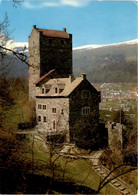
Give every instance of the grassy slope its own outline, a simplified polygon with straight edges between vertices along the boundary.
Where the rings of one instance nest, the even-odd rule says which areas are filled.
[[[71,181],[75,183],[77,185],[83,185],[91,188],[92,189],[97,190],[99,182],[100,182],[100,178],[97,174],[92,168],[91,165],[91,161],[87,160],[77,159],[71,159],[63,157],[61,157],[56,161],[57,171],[55,171],[55,178],[58,179],[63,177],[63,171],[65,167],[65,171],[64,180],[67,181]],[[43,145],[38,142],[35,142],[34,153],[34,159],[39,159],[41,163],[41,166],[43,163],[43,167],[46,167],[43,170],[41,169],[37,171],[35,170],[36,173],[48,176],[52,175],[51,174],[48,168],[49,160],[49,154],[48,154],[46,149]],[[109,185],[108,185],[102,189],[101,192],[103,194],[111,194],[113,195],[120,194],[120,193]],[[31,158],[32,152],[31,154],[31,149],[30,152],[26,154],[28,156],[27,157]],[[53,159],[57,158],[55,157],[57,156],[53,156]],[[30,145],[31,147],[31,142]],[[37,165],[37,160],[36,163]]]

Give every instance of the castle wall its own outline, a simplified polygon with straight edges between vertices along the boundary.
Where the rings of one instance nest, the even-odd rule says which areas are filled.
[[[122,150],[123,138],[122,133],[123,135],[123,125],[119,123],[112,122],[108,122],[108,144],[112,151],[117,152],[121,152]]]

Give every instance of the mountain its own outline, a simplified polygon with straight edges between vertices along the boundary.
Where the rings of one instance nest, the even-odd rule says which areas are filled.
[[[73,66],[74,74],[75,76],[79,76],[82,72],[86,72],[88,79],[92,82],[116,82],[114,83],[121,82],[136,82],[137,78],[137,51],[138,39],[134,40],[121,43],[119,43],[108,45],[88,45],[80,47],[74,48],[73,51]]]
[[[137,76],[137,49],[138,39],[134,40],[125,42],[108,45],[89,45],[78,47],[73,49],[73,72],[75,76],[80,76],[83,72],[87,74],[87,78],[92,82],[109,82],[114,83],[121,82],[136,82]],[[28,66],[24,63],[23,63],[18,59],[9,51],[4,60],[7,69],[10,70],[8,74],[11,76],[24,76],[28,78]],[[4,41],[4,46],[15,51],[22,52],[28,56],[28,43],[26,42],[23,43],[12,40],[5,41],[4,38],[0,43]],[[2,58],[0,55],[0,66],[2,66]]]
[[[4,52],[4,49],[3,52],[6,55],[0,55],[0,75],[4,74],[2,73],[6,74],[6,76],[10,77],[14,76],[15,77],[24,77],[28,78],[28,67],[25,63],[20,60],[11,52],[10,51]],[[26,42],[17,42],[13,40],[7,40],[3,34],[1,35],[0,36],[0,45],[1,45],[6,48],[10,49],[16,52],[23,53],[28,56],[28,43]]]
[[[105,45],[87,45],[74,48],[73,47],[74,52],[76,50],[82,50],[83,49],[88,50],[102,47],[116,46],[123,45],[133,45],[138,43],[138,39],[133,40],[124,42],[116,43]]]

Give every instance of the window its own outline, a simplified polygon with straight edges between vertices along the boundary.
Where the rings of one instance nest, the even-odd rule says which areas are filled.
[[[88,99],[90,95],[90,91],[87,90],[83,90],[81,94],[82,99]]]
[[[46,116],[44,116],[43,119],[44,122],[46,122]]]
[[[48,93],[50,90],[51,89],[46,89],[45,93]]]
[[[56,108],[52,108],[52,113],[56,113]]]
[[[53,128],[55,131],[56,127],[56,121],[54,119],[53,124]]]
[[[41,109],[41,104],[38,104],[38,109]]]
[[[55,93],[57,93],[57,88],[55,88]]]
[[[59,93],[60,93],[65,89],[59,89]]]
[[[46,110],[46,105],[43,105],[43,109]]]
[[[64,114],[64,112],[62,108],[61,110],[61,114]]]
[[[41,122],[41,116],[38,116],[38,122]]]
[[[44,88],[42,88],[42,94],[44,94]]]
[[[82,115],[88,115],[90,112],[90,107],[83,107],[82,110]]]

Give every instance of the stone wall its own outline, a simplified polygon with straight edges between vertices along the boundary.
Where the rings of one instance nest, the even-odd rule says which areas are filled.
[[[70,38],[62,38],[50,37],[46,37],[42,34],[40,34],[40,56],[41,62],[40,60],[41,66],[41,70],[40,74],[41,76],[48,72],[50,70],[55,69],[57,74],[60,77],[68,77],[71,73],[72,75],[72,37],[70,34]]]
[[[29,38],[29,96],[30,100],[32,97],[34,100],[35,94],[35,85],[34,83],[39,79],[40,75],[40,37],[39,33],[38,33],[34,30],[33,29],[31,36]]]
[[[78,125],[80,125],[82,127],[84,124],[80,122],[85,119],[85,123],[91,121],[91,129],[93,132],[93,129],[98,128],[99,124],[99,93],[87,80],[83,80],[81,84],[77,87],[71,95],[70,98],[70,134],[72,142],[75,135],[75,131],[76,133],[78,130]],[[82,110],[85,107],[89,107],[90,109],[90,113],[87,115],[83,115]],[[83,97],[83,92],[89,92],[89,94],[88,98]]]
[[[112,151],[116,152],[120,152],[122,151],[123,139],[123,135],[122,137],[123,133],[123,125],[119,123],[112,122],[108,122],[108,144]]]
[[[36,98],[36,114],[38,125],[38,127],[39,131],[44,132],[54,132],[52,131],[59,132],[65,132],[66,134],[66,141],[69,141],[69,98],[46,98],[40,97],[42,98]],[[56,109],[56,111],[54,114],[52,108]],[[53,128],[53,124],[55,120],[55,129]],[[43,105],[47,106],[46,107],[46,109],[43,109]],[[39,116],[41,116],[41,121],[39,121]],[[46,117],[46,122],[44,122],[44,117]],[[41,110],[40,108],[39,104],[40,106],[41,104]]]

